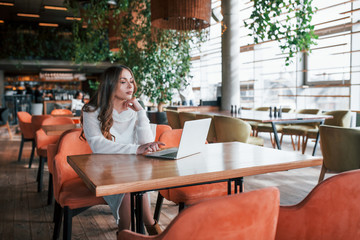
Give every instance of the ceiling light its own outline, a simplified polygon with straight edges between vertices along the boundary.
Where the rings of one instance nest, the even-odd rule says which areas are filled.
[[[39,23],[39,26],[56,27],[60,26],[58,24],[48,23]]]
[[[23,17],[27,17],[38,18],[41,16],[37,14],[31,14],[21,13],[17,13],[17,16]]]
[[[0,2],[0,5],[5,6],[14,6],[14,3]]]
[[[0,23],[4,23],[4,20],[0,20]]]
[[[69,20],[74,20],[81,21],[81,18],[73,17],[67,17],[64,19]]]
[[[68,9],[64,7],[50,6],[44,6],[45,9],[54,10],[67,11]]]

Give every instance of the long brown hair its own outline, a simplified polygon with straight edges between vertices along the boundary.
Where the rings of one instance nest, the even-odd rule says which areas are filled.
[[[111,140],[115,140],[115,137],[110,133],[110,129],[113,124],[112,111],[113,113],[113,99],[117,88],[119,77],[124,69],[128,70],[134,78],[134,75],[130,68],[122,65],[111,67],[105,70],[101,77],[101,81],[98,89],[95,95],[91,98],[89,102],[82,107],[82,112],[93,112],[100,108],[99,116],[97,117],[100,122],[100,126],[103,136],[107,139]],[[81,114],[80,122],[82,127],[83,124],[83,114]],[[138,90],[134,79],[134,93]],[[84,132],[82,129],[81,137],[85,139]]]

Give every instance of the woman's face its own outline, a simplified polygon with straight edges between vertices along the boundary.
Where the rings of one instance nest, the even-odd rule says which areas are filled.
[[[124,69],[123,69],[119,77],[117,87],[115,94],[115,98],[119,99],[120,100],[128,100],[132,99],[134,92],[134,80],[131,74],[128,70]]]

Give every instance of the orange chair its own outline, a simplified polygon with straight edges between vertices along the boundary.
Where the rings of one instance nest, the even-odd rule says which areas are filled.
[[[126,230],[119,232],[118,236],[118,240],[143,240],[147,239],[160,240],[194,240],[203,239],[250,240],[256,240],[263,239],[270,240],[275,238],[277,220],[279,209],[279,191],[275,188],[266,188],[260,190],[228,196],[218,198],[202,202],[190,207],[179,214],[170,224],[165,231],[156,236],[147,236],[139,234]]]
[[[50,144],[55,144],[59,138],[59,136],[49,136],[41,129],[40,129],[36,131],[36,147],[37,153],[40,159],[39,162],[38,173],[37,177],[38,183],[38,192],[42,191],[43,180],[43,174],[44,164],[47,160],[47,146]],[[71,124],[73,123],[72,119],[65,117],[52,117],[45,119],[42,123],[42,125],[54,125]]]
[[[73,115],[72,111],[68,109],[55,109],[51,111],[51,115]]]
[[[54,159],[53,170],[53,181],[55,201],[55,223],[53,239],[58,239],[63,216],[64,216],[63,239],[71,239],[72,225],[72,217],[75,216],[93,205],[106,204],[102,197],[96,197],[94,193],[89,189],[67,162],[67,156],[72,155],[91,154],[92,152],[88,143],[84,140],[80,139],[81,129],[72,129],[63,133],[59,140],[57,153]]]
[[[54,143],[56,144],[49,144],[47,147],[47,159],[49,175],[48,194],[48,200],[47,202],[50,206],[53,200],[53,169],[54,159],[57,152],[58,143]]]
[[[304,240],[327,240],[350,239],[360,239],[360,206],[359,202],[360,196],[360,187],[359,183],[360,175],[360,170],[353,170],[336,175],[325,180],[316,186],[303,201],[296,205],[280,207],[276,236],[276,240]]]
[[[32,125],[31,121],[32,117],[29,113],[20,111],[21,112],[17,112],[17,116],[19,121],[19,125],[21,133],[21,141],[18,158],[18,162],[22,161],[21,160],[22,153],[24,142],[32,142],[32,149],[30,158],[29,163],[29,168],[31,168],[31,165],[33,160],[35,148],[35,134],[34,134]]]
[[[186,205],[191,205],[204,199],[213,197],[224,196],[228,194],[227,187],[227,182],[222,182],[218,183],[215,183],[193,186],[176,188],[160,190],[157,199],[154,215],[155,220],[159,221],[161,206],[162,208],[163,199],[165,198],[179,205],[179,212],[183,210]],[[178,147],[181,139],[182,129],[172,129],[174,130],[164,132],[158,140],[166,144],[164,147],[167,148]]]
[[[169,130],[173,130],[172,129],[169,125],[162,124],[158,124],[156,127],[156,132],[155,141],[159,141],[160,135],[164,132]]]

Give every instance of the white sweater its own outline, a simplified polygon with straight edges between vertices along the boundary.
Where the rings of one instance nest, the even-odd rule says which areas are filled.
[[[120,154],[136,154],[137,148],[142,144],[154,141],[153,134],[145,110],[141,110],[137,112],[130,109],[124,111],[119,114],[116,110],[113,110],[113,125],[110,130],[110,133],[115,137],[115,141],[111,141],[107,139],[101,134],[100,123],[97,118],[100,110],[93,112],[83,112],[83,127],[85,136],[94,154],[95,153],[100,153],[111,154],[115,153]]]

